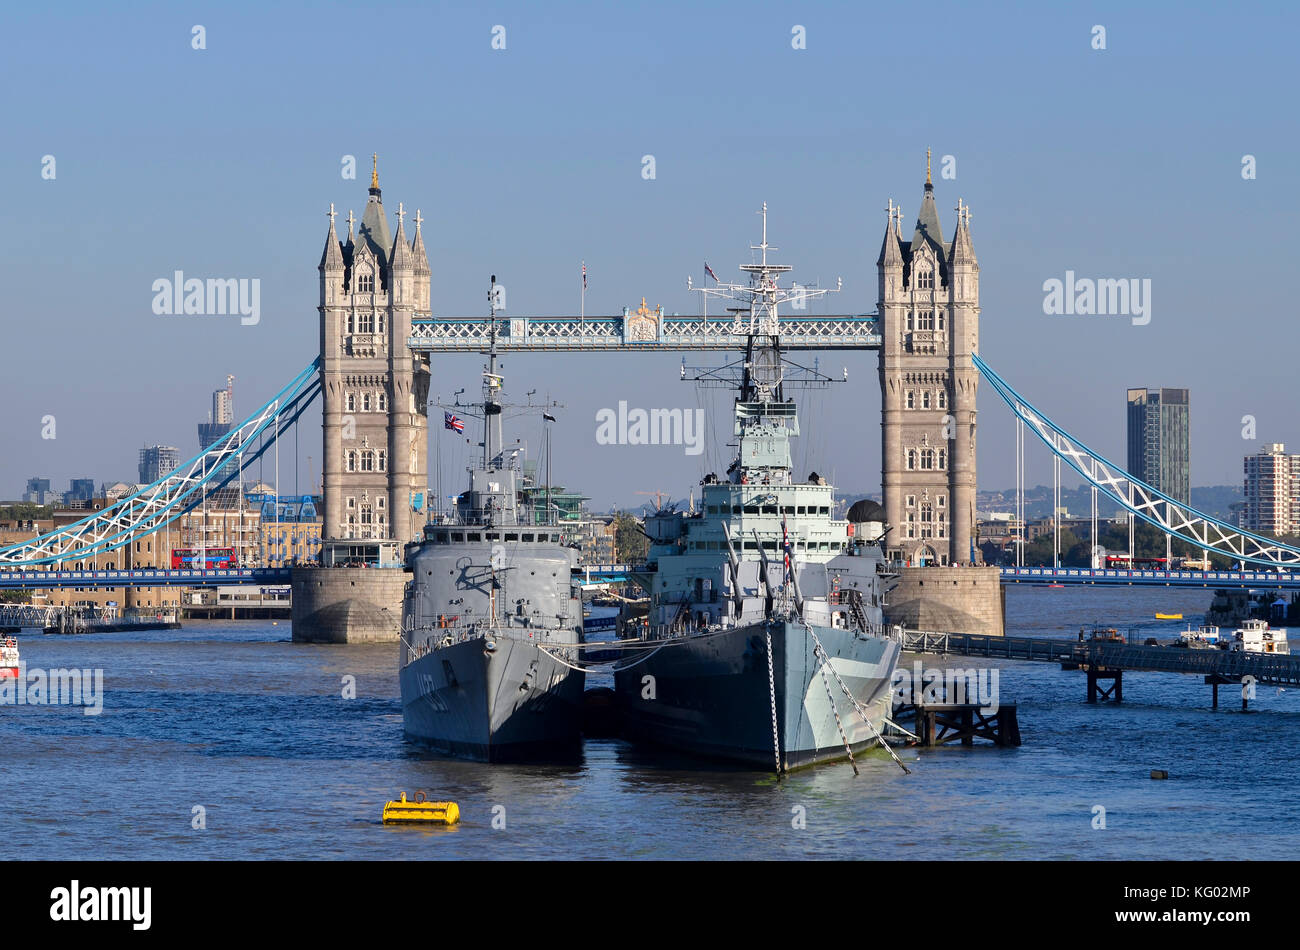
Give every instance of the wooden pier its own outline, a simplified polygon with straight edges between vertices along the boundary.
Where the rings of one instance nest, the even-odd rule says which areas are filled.
[[[915,723],[915,734],[919,745],[932,747],[954,742],[970,747],[976,738],[989,740],[999,747],[1017,747],[1021,745],[1016,704],[1001,704],[987,713],[979,703],[936,703],[906,704],[895,706],[891,718],[897,722],[911,714]]]

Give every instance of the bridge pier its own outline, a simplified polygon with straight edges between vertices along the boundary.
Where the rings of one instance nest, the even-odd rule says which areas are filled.
[[[1092,666],[1086,670],[1087,682],[1087,703],[1094,704],[1101,700],[1111,699],[1116,703],[1122,703],[1122,682],[1123,670]],[[1099,686],[1102,680],[1110,680],[1112,685],[1107,688]]]

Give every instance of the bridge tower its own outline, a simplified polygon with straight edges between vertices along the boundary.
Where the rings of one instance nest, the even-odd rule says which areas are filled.
[[[407,344],[416,313],[429,313],[431,276],[417,209],[414,240],[408,243],[404,226],[405,208],[399,204],[396,235],[391,237],[378,180],[376,157],[367,200],[357,232],[349,211],[347,242],[338,240],[331,204],[329,230],[320,263],[319,319],[323,409],[323,512],[321,566],[295,568],[292,578],[293,640],[340,643],[399,640],[405,574],[400,566],[404,544],[420,535],[428,503],[427,442],[428,354],[412,353]],[[364,564],[371,569],[360,571],[345,568]]]
[[[969,208],[959,201],[954,238],[945,244],[937,210],[927,151],[927,171],[921,207],[909,242],[901,234],[902,211],[889,202],[887,226],[878,262],[878,301],[882,338],[879,365],[882,400],[882,486],[887,522],[892,526],[886,538],[887,551],[913,565],[946,565],[972,562],[972,536],[975,516],[976,460],[975,452],[977,371],[970,356],[978,350],[979,271],[969,231]]]
[[[396,237],[391,236],[378,182],[376,157],[369,193],[357,234],[349,211],[346,243],[337,238],[331,206],[329,231],[320,264],[320,350],[323,363],[323,534],[328,548],[362,551],[371,548],[357,541],[397,542],[382,546],[384,562],[420,532],[427,503],[427,398],[429,382],[428,355],[412,353],[407,345],[414,315],[430,309],[430,271],[417,210],[415,239],[408,244],[404,227],[405,208],[399,205]],[[332,563],[328,550],[322,563]]]

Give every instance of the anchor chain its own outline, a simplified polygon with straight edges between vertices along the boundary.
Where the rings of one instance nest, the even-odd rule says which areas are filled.
[[[829,668],[842,690],[862,719],[880,743],[904,772],[910,775],[910,771],[890,746],[872,722],[867,712],[852,694],[837,672],[829,661],[829,657],[812,627],[805,622],[805,626],[814,643],[815,656],[822,660],[824,666]]]
[[[770,627],[766,632],[767,659],[769,679],[769,690],[774,748],[774,760],[778,779],[782,773],[780,754],[779,731],[777,716],[772,641]]]
[[[825,672],[827,663],[820,666],[819,671],[830,702],[835,721],[855,776],[860,774],[853,755],[852,750],[841,720],[837,705],[834,699],[830,684]]]

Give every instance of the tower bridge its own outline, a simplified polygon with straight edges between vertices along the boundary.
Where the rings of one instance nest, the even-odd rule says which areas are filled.
[[[436,354],[482,352],[495,332],[497,350],[516,352],[654,352],[741,350],[752,314],[669,315],[642,302],[618,315],[463,317],[438,315],[431,310],[431,274],[418,209],[413,237],[407,237],[405,205],[399,202],[394,232],[382,202],[376,161],[360,223],[348,212],[346,238],[339,238],[333,204],[319,265],[319,355],[259,411],[168,476],[73,525],[0,549],[6,587],[37,588],[52,584],[97,585],[147,580],[154,586],[192,581],[163,572],[135,573],[127,562],[108,566],[115,576],[96,577],[95,558],[157,533],[273,447],[318,394],[322,399],[323,539],[319,567],[293,569],[294,637],[325,640],[397,639],[403,581],[402,546],[418,536],[428,515],[428,396],[432,360]],[[952,238],[944,237],[928,163],[921,204],[908,241],[904,239],[902,209],[889,200],[877,264],[877,311],[867,314],[779,313],[773,329],[785,350],[875,350],[882,400],[882,477],[888,553],[907,566],[894,602],[915,613],[890,618],[911,628],[935,629],[939,622],[924,610],[938,605],[950,620],[944,628],[1002,632],[996,603],[1001,584],[1046,577],[974,566],[977,390],[982,378],[1010,409],[1016,420],[1097,491],[1171,536],[1248,565],[1300,566],[1300,549],[1249,533],[1190,508],[1128,474],[1074,438],[998,376],[979,354],[979,270],[970,229],[971,209],[958,199]],[[1213,586],[1291,586],[1295,579],[1248,570],[1215,576]],[[1129,580],[1097,572],[1053,575],[1052,582],[1107,584]],[[261,583],[262,573],[235,571],[221,583]],[[1136,577],[1135,583],[1198,583],[1186,577]]]

